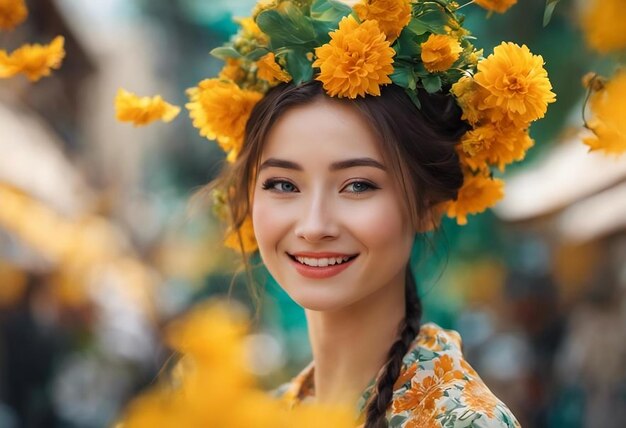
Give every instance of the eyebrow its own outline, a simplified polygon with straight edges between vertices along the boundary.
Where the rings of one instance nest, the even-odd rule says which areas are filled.
[[[365,157],[360,158],[355,158],[334,162],[330,165],[329,170],[334,171],[356,167],[374,167],[386,171],[385,166],[373,158]],[[302,171],[303,167],[298,163],[286,160],[274,158],[269,158],[260,165],[259,170],[260,171],[267,168],[272,167]]]

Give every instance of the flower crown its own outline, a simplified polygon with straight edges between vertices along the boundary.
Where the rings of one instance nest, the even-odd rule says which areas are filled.
[[[429,93],[448,92],[455,98],[471,128],[461,139],[457,147],[464,173],[464,182],[456,200],[446,202],[440,209],[461,224],[467,223],[467,214],[476,214],[492,206],[504,196],[503,181],[493,177],[491,168],[497,166],[502,172],[508,164],[523,159],[527,150],[534,144],[528,133],[529,123],[545,116],[548,104],[556,100],[541,56],[533,55],[526,46],[503,42],[487,57],[473,46],[470,32],[463,27],[464,16],[458,12],[462,7],[452,0],[363,0],[351,7],[336,0],[260,0],[251,17],[239,19],[240,29],[229,42],[210,53],[226,62],[218,77],[201,81],[197,87],[188,90],[190,116],[201,135],[216,141],[226,153],[228,162],[235,161],[243,144],[245,125],[255,104],[262,99],[266,91],[281,82],[303,83],[314,79],[322,82],[325,91],[330,97],[349,98],[380,95],[380,87],[391,83],[402,87],[419,109],[417,91],[421,88]],[[226,245],[250,251],[257,249],[249,220],[239,230],[231,230]],[[490,6],[492,11],[502,12],[516,1],[508,0]],[[493,1],[476,0],[487,9]]]

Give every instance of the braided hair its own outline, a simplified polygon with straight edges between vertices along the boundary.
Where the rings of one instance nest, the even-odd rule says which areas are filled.
[[[402,366],[402,360],[419,331],[422,312],[421,301],[417,293],[417,287],[411,269],[407,266],[405,289],[405,302],[406,315],[399,328],[399,336],[389,350],[388,359],[383,372],[375,386],[375,392],[366,409],[366,415],[365,428],[387,428],[386,411],[393,397],[393,387],[400,373]]]

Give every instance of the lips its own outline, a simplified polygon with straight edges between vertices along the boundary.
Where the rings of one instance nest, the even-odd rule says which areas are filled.
[[[300,252],[292,254],[287,253],[297,271],[302,275],[309,278],[319,279],[331,277],[338,274],[350,266],[359,254],[351,254],[328,252],[320,253]]]

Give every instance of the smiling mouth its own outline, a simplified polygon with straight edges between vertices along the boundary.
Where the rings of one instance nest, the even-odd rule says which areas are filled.
[[[293,260],[305,266],[314,267],[324,267],[340,265],[348,262],[352,260],[358,256],[358,254],[354,255],[347,256],[331,257],[322,257],[318,258],[308,257],[295,256],[291,254],[287,253],[288,256]]]

